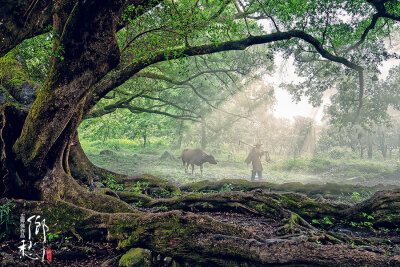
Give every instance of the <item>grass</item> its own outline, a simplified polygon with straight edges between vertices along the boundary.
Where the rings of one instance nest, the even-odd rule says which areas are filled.
[[[318,175],[322,175],[323,177],[332,176],[339,178],[361,178],[366,180],[379,179],[386,179],[384,178],[395,180],[397,176],[400,177],[400,164],[392,161],[383,161],[361,160],[357,159],[349,160],[335,160],[324,158],[314,157],[309,159],[305,158],[288,159],[270,166],[270,170],[280,172],[293,172],[305,174],[305,173]]]
[[[160,144],[153,144],[143,149],[141,142],[119,139],[118,140],[96,141],[89,142],[82,139],[81,143],[90,160],[96,165],[122,174],[133,175],[148,173],[179,184],[183,184],[207,179],[211,181],[223,179],[250,179],[251,165],[247,166],[244,162],[246,151],[234,153],[224,146],[218,149],[209,149],[208,152],[213,154],[218,161],[217,165],[204,164],[203,176],[200,175],[199,167],[195,165],[195,172],[193,176],[185,173],[179,157],[182,150],[174,150]],[[277,183],[291,182],[314,183],[323,183],[330,182],[372,185],[380,183],[393,184],[398,184],[398,177],[400,177],[400,164],[393,161],[379,161],[361,160],[352,158],[340,159],[334,159],[328,155],[324,157],[320,156],[316,157],[274,160],[270,163],[263,162],[264,170],[262,180]],[[167,150],[177,160],[160,160],[160,156]],[[100,155],[101,150],[112,150],[115,155]]]
[[[8,201],[8,202],[0,206],[0,240],[4,238],[6,235],[8,231],[10,223],[11,224],[16,224],[16,222],[10,219],[10,217],[11,207],[13,206],[13,202],[12,201]]]
[[[144,148],[141,142],[137,140],[121,139],[109,139],[105,142],[99,141],[94,141],[80,140],[81,144],[86,153],[91,154],[99,154],[103,150],[110,150],[115,152],[119,152],[123,154],[137,153],[142,154],[158,154],[159,150],[164,146],[162,143],[158,142],[149,145]]]

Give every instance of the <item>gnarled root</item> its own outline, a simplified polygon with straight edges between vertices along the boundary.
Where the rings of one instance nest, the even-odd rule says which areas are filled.
[[[237,264],[244,263],[257,265],[268,264],[302,264],[332,266],[342,265],[355,266],[363,265],[390,266],[400,265],[400,260],[398,256],[390,257],[365,250],[341,245],[319,245],[305,240],[297,241],[277,239],[269,239],[261,241],[255,240],[253,234],[237,226],[218,222],[206,216],[200,216],[190,213],[175,211],[154,214],[132,213],[101,213],[82,208],[63,201],[53,202],[36,202],[15,200],[13,208],[14,216],[18,217],[20,213],[41,215],[46,219],[46,223],[52,231],[67,231],[74,232],[78,236],[86,239],[105,235],[109,241],[118,241],[120,248],[140,247],[147,248],[160,255],[172,257],[178,261],[201,264]]]

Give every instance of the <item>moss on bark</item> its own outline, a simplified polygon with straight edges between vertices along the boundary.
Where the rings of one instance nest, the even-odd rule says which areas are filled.
[[[126,202],[128,203],[132,203],[138,206],[147,206],[151,203],[152,199],[152,198],[146,195],[139,193],[131,192],[127,192],[123,191],[121,192],[117,192],[117,194],[121,200]]]
[[[131,177],[126,175],[118,174],[96,166],[89,161],[82,148],[77,134],[74,139],[69,158],[71,175],[82,184],[90,185],[93,180],[103,181],[108,179],[108,177],[113,177],[117,182],[122,184],[126,190],[134,191],[135,192],[139,190],[138,185],[141,184],[143,188],[143,193],[147,195],[163,197],[178,195],[181,193],[178,187],[177,187],[172,183],[151,175],[147,174]],[[140,197],[133,193],[124,193],[123,196],[129,202],[134,202],[135,196]],[[129,199],[131,195],[132,199]],[[147,202],[145,199],[142,200]]]
[[[145,249],[137,248],[133,248],[123,255],[119,261],[119,266],[130,267],[136,266],[151,267],[151,263],[152,259],[151,255],[151,251]]]
[[[371,187],[366,187],[358,185],[347,185],[331,183],[321,184],[304,184],[297,182],[278,184],[266,182],[252,182],[242,179],[224,179],[215,182],[211,182],[207,180],[184,185],[180,187],[181,191],[186,192],[210,192],[221,191],[226,184],[229,184],[233,191],[251,191],[255,189],[261,189],[274,192],[291,192],[304,194],[311,198],[317,198],[321,196],[327,198],[337,199],[340,196],[352,196],[354,192],[357,192],[364,195],[370,195],[377,191],[397,188],[394,186],[389,186],[379,185]]]
[[[228,224],[217,221],[207,216],[200,216],[184,211],[189,209],[202,210],[226,211],[231,209],[235,212],[286,220],[286,227],[281,234],[294,233],[299,230],[304,234],[312,234],[311,229],[294,210],[301,214],[303,208],[308,211],[312,205],[320,216],[324,216],[323,212],[330,209],[320,208],[327,204],[315,203],[306,197],[293,194],[268,194],[257,192],[247,193],[235,192],[212,194],[190,194],[176,198],[152,201],[148,206],[159,205],[166,205],[183,211],[176,210],[162,213],[145,213],[132,211],[128,213],[110,213],[98,212],[63,201],[52,202],[16,201],[13,210],[17,211],[16,217],[22,212],[39,214],[46,218],[46,222],[57,231],[66,231],[72,233],[79,238],[89,239],[94,238],[99,239],[104,238],[110,241],[118,241],[120,249],[128,249],[134,247],[140,247],[147,248],[157,254],[170,257],[179,262],[203,264],[249,264],[253,265],[274,264],[316,264],[328,266],[343,265],[392,265],[400,264],[400,257],[390,257],[362,249],[357,249],[341,245],[317,245],[325,236],[318,237],[311,235],[309,241],[305,239],[296,241],[281,238],[268,240],[259,239],[252,233],[234,224]],[[364,201],[364,204],[353,208],[344,206],[336,207],[338,212],[343,208],[343,214],[347,216],[354,213],[355,219],[360,211],[371,207],[372,203]],[[393,202],[397,201],[397,192],[391,191],[377,194],[376,198],[386,197],[386,205],[390,203],[389,199],[396,197]],[[332,237],[330,243],[341,242]]]
[[[70,176],[56,168],[55,170],[49,171],[46,175],[40,182],[39,187],[41,190],[41,199],[58,200],[66,201],[75,205],[99,212],[132,212],[133,210],[128,204],[114,197],[97,192],[89,192],[82,187]]]
[[[349,221],[358,222],[362,222],[369,221],[376,227],[386,227],[392,229],[396,229],[400,228],[400,189],[393,189],[395,190],[380,191],[375,193],[373,197],[365,201],[355,205],[345,211],[345,218]],[[372,216],[374,219],[368,220],[367,216]]]

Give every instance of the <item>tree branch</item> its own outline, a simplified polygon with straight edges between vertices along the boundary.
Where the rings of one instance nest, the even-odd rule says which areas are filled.
[[[0,57],[3,56],[16,46],[26,39],[28,39],[40,34],[50,31],[53,19],[53,15],[63,9],[71,10],[76,1],[69,0],[65,1],[58,1],[57,6],[51,0],[31,1],[0,0],[0,16],[1,20],[0,27]],[[123,6],[133,5],[136,7],[140,6],[140,8],[134,8],[130,17],[133,18],[140,16],[158,4],[163,0],[126,0],[119,3]],[[123,27],[126,22],[121,22],[119,29]]]
[[[181,107],[180,106],[176,104],[171,102],[164,99],[159,98],[146,95],[144,95],[141,97],[157,101],[163,102],[176,108],[184,112],[195,113],[193,110],[191,110]],[[200,117],[197,113],[196,115],[200,118]]]
[[[135,77],[140,77],[154,79],[163,80],[176,85],[183,85],[200,76],[204,74],[233,72],[236,70],[227,69],[223,70],[218,69],[220,70],[213,70],[201,71],[185,80],[179,81],[174,80],[164,75],[157,74],[148,72],[140,72],[136,74],[135,73]]]
[[[163,80],[176,85],[182,85],[184,84],[189,86],[196,95],[200,98],[208,105],[214,109],[218,110],[227,114],[235,116],[242,118],[247,118],[247,117],[237,114],[231,113],[227,111],[221,109],[210,103],[210,101],[199,93],[195,87],[191,84],[190,85],[190,80],[191,80],[203,74],[208,73],[215,73],[222,72],[226,74],[227,70],[211,70],[207,71],[202,71],[194,75],[183,81],[176,81],[170,78],[163,75],[160,75],[152,73],[139,73],[135,75],[139,77],[144,77],[154,79],[158,79]]]
[[[365,41],[368,34],[375,26],[377,22],[380,17],[379,13],[377,13],[373,15],[371,22],[368,26],[364,31],[359,41],[351,46],[344,50],[339,52],[340,53],[346,53],[357,48]]]
[[[200,122],[200,117],[192,116],[177,115],[162,111],[158,110],[148,109],[131,105],[124,105],[123,109],[124,108],[126,108],[133,113],[142,113],[144,112],[149,113],[162,115],[170,117],[177,119],[184,120],[188,120],[196,122]]]
[[[163,30],[166,27],[162,26],[160,27],[159,27],[142,32],[138,34],[126,43],[122,50],[121,49],[121,54],[125,52],[126,49],[130,47],[132,43],[140,37],[146,34],[157,31]]]
[[[224,42],[218,45],[212,44],[197,46],[185,49],[177,49],[161,52],[149,59],[126,65],[121,63],[93,87],[94,95],[86,103],[84,112],[87,113],[91,110],[96,102],[110,91],[122,84],[129,79],[135,74],[146,67],[159,62],[167,60],[171,60],[189,56],[195,56],[231,50],[243,50],[250,46],[269,43],[297,38],[303,40],[313,46],[321,56],[331,61],[341,64],[358,72],[359,73],[363,71],[362,67],[348,60],[344,57],[337,56],[324,49],[320,41],[309,34],[299,30],[292,30],[285,32],[279,32],[258,36],[250,36],[240,40]],[[363,91],[361,87],[359,91]]]

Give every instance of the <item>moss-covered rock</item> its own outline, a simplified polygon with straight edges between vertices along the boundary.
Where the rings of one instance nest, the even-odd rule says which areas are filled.
[[[122,256],[119,262],[119,266],[128,267],[142,267],[151,266],[151,251],[146,249],[138,248],[132,248],[126,253]]]

